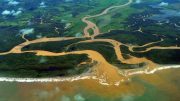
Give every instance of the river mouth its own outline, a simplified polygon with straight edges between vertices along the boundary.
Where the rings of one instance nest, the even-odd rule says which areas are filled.
[[[157,13],[157,9],[149,10],[143,10],[139,13],[131,13],[135,8],[133,8],[134,5],[144,6],[140,3],[146,3],[150,1],[140,1],[128,0],[124,4],[118,5],[113,5],[107,8],[104,8],[101,12],[94,15],[82,15],[77,19],[78,15],[77,13],[70,14],[67,12],[64,19],[74,17],[73,20],[79,20],[81,22],[76,25],[72,22],[67,23],[69,20],[60,19],[53,17],[54,19],[45,19],[44,15],[39,18],[35,24],[37,29],[31,28],[34,25],[28,21],[28,28],[22,28],[17,36],[16,43],[11,49],[0,52],[0,101],[59,101],[142,101],[177,101],[180,92],[179,90],[180,64],[179,60],[180,56],[179,35],[179,24],[174,22],[178,21],[179,14],[175,20],[168,17],[178,13],[170,10],[159,10],[165,14],[158,14],[158,19],[152,14]],[[114,22],[120,23],[125,27],[120,30],[111,28],[110,18],[103,20],[110,20],[100,23],[105,26],[98,26],[96,19],[103,17],[118,9],[122,10],[126,7],[125,16],[119,12],[114,18]],[[71,6],[69,9],[66,4],[61,11],[62,15],[66,9],[68,11],[72,9],[77,10],[77,8]],[[82,7],[85,9],[78,9],[81,11],[86,11],[91,3],[88,2],[88,7],[77,4],[77,7]],[[78,31],[76,37],[67,35],[72,34],[71,30]],[[109,31],[105,33],[102,33],[102,29],[99,27],[106,27]],[[54,20],[61,21],[48,28]],[[46,2],[41,2],[39,7],[45,7]],[[125,17],[123,22],[116,19],[119,17]],[[64,0],[69,4],[74,2],[73,0]],[[168,22],[161,23],[160,19],[165,20],[169,19]],[[56,9],[49,9],[55,13],[59,10]],[[28,10],[32,11],[36,8],[31,8]],[[45,28],[39,34],[41,28]],[[16,26],[13,30],[17,32]],[[114,25],[115,27],[122,26],[120,25]],[[6,43],[9,40],[2,40]],[[74,26],[79,28],[74,30]],[[47,16],[52,17],[49,13]],[[3,13],[7,14],[7,10]],[[13,9],[10,13],[14,13]],[[10,43],[13,39],[9,39]],[[49,21],[51,23],[45,23]],[[68,31],[65,33],[62,31]]]
[[[9,98],[9,94],[12,94],[10,98],[12,98],[16,101],[23,100],[28,98],[28,101],[35,99],[38,100],[46,99],[47,101],[53,98],[56,99],[75,99],[75,96],[81,96],[81,98],[88,100],[93,100],[98,101],[103,99],[103,101],[116,100],[121,100],[125,99],[137,101],[142,100],[153,101],[151,100],[167,101],[170,97],[172,101],[176,101],[176,98],[178,98],[179,88],[179,84],[178,80],[179,76],[179,73],[175,75],[171,75],[174,71],[178,71],[179,72],[179,69],[168,69],[170,70],[166,70],[158,72],[152,75],[140,75],[136,76],[131,79],[126,81],[126,80],[118,86],[113,85],[111,86],[103,85],[105,86],[99,85],[99,81],[87,79],[85,80],[80,80],[69,83],[69,81],[63,82],[53,82],[43,83],[45,84],[35,82],[29,83],[6,82],[1,82],[0,84],[1,92],[0,90],[1,99],[5,100]],[[27,93],[22,93],[27,90]],[[9,92],[8,94],[2,92]]]
[[[161,68],[161,65],[152,59],[147,57],[137,55],[136,53],[143,53],[150,52],[153,50],[164,50],[168,49],[173,50],[180,49],[177,45],[175,46],[154,46],[146,48],[146,50],[142,51],[135,51],[134,48],[139,47],[143,48],[155,44],[165,40],[161,37],[161,41],[150,42],[143,45],[130,45],[121,41],[118,37],[123,37],[120,35],[113,35],[114,32],[118,33],[118,31],[109,31],[110,35],[106,37],[107,33],[104,38],[98,27],[95,23],[88,19],[94,18],[105,15],[110,11],[115,8],[122,8],[128,6],[134,2],[132,0],[128,0],[126,3],[118,6],[112,6],[104,10],[98,14],[90,16],[85,16],[81,21],[87,24],[84,30],[84,34],[83,38],[71,37],[49,37],[51,38],[46,37],[40,38],[33,40],[29,40],[26,36],[29,34],[33,33],[34,29],[25,29],[21,31],[30,31],[30,33],[25,33],[20,36],[26,41],[22,43],[9,50],[10,51],[0,53],[0,55],[8,61],[2,61],[2,65],[6,68],[1,68],[2,73],[2,77],[7,75],[7,73],[11,77],[18,75],[20,79],[22,73],[27,77],[31,78],[36,77],[46,77],[69,76],[81,74],[88,71],[88,67],[98,67],[95,70],[96,76],[104,75],[108,76],[115,72],[114,78],[110,77],[107,81],[112,82],[116,82],[114,81],[122,78],[136,74],[146,74],[153,73],[160,70],[166,69],[172,66],[173,68],[179,65],[171,65],[163,66],[166,68]],[[52,50],[53,48],[48,49],[50,46],[48,45],[42,46],[43,44],[49,42],[63,42],[63,45],[59,47],[66,47],[57,51],[59,52],[53,53]],[[100,46],[95,45],[101,42],[102,47],[106,43],[109,48],[111,47],[115,55],[109,59],[107,53],[101,54],[106,51],[104,47],[103,52],[101,49],[97,50]],[[92,43],[96,46],[90,46],[93,47],[98,47],[93,49],[85,48],[85,47],[81,49],[77,47],[84,47],[77,44],[84,44]],[[146,34],[142,31],[141,27],[139,30],[131,32],[125,31],[124,32],[129,34],[135,33],[136,38],[141,33]],[[23,55],[21,56],[14,56],[18,60],[11,60],[13,63],[9,63],[10,57],[12,57],[8,55]],[[26,50],[26,48],[31,47],[31,44],[37,44],[40,43],[40,45],[35,46],[34,49]],[[121,64],[120,67],[124,66],[125,70],[122,70],[122,68],[118,69],[117,64]],[[20,62],[25,59],[25,65],[27,64],[27,67],[23,68],[24,64]],[[88,31],[90,29],[93,31],[90,35]],[[125,46],[127,48],[122,50],[121,46]],[[153,38],[157,36],[151,35],[149,37]],[[99,65],[94,65],[94,60]],[[32,56],[32,53],[34,53],[34,56],[37,56],[37,58]],[[72,55],[77,55],[78,57],[76,58]],[[61,58],[57,59],[58,56],[61,56]],[[81,63],[88,63],[82,65]],[[70,42],[64,42],[68,40]],[[128,50],[125,53],[124,50]],[[18,58],[22,56],[24,58]],[[29,57],[33,57],[30,60]],[[49,63],[48,60],[52,60]],[[42,48],[46,48],[49,50],[44,49]],[[57,28],[55,30],[57,33]],[[114,63],[116,65],[111,65]],[[56,43],[57,45],[60,43]],[[28,61],[30,61],[28,65]],[[67,63],[63,61],[69,62]],[[48,73],[52,72],[52,74]],[[37,68],[42,67],[44,68]],[[125,57],[126,54],[126,59]]]

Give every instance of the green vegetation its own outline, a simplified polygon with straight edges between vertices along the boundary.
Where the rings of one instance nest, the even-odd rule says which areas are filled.
[[[91,20],[96,23],[99,28],[100,28],[102,33],[107,33],[109,30],[120,29],[122,30],[125,29],[126,25],[125,27],[124,23],[129,16],[130,15],[135,13],[136,11],[136,13],[141,12],[144,10],[142,9],[136,9],[130,6],[128,6],[124,8],[116,8],[112,10],[107,14],[96,18],[92,19]]]
[[[23,8],[22,12],[19,16],[8,15],[4,15],[0,17],[0,52],[8,51],[15,46],[25,41],[21,37],[21,33],[20,32],[22,29],[33,28],[34,32],[25,36],[26,39],[33,40],[38,38],[47,37],[67,37],[72,36],[81,37],[86,24],[81,21],[83,17],[89,15],[93,15],[98,14],[107,8],[114,5],[119,5],[127,3],[127,0],[74,0],[70,1],[62,0],[53,0],[53,3],[49,0],[44,1],[46,7],[40,7],[41,1],[35,0],[25,0],[16,7],[6,6],[4,2],[0,1],[1,12],[6,9],[9,10],[14,9]],[[99,28],[103,34],[102,34],[94,38],[105,39],[113,39],[122,43],[132,45],[143,45],[151,42],[160,41],[162,37],[165,41],[158,43],[141,48],[134,48],[135,51],[141,51],[145,50],[150,47],[155,46],[179,46],[180,44],[179,29],[175,25],[175,24],[179,25],[179,17],[173,17],[164,18],[161,23],[155,19],[150,19],[154,15],[160,15],[164,13],[160,12],[165,9],[171,9],[176,10],[179,8],[173,5],[176,5],[173,3],[166,7],[158,8],[150,6],[151,5],[158,6],[161,0],[147,0],[140,3],[133,3],[123,8],[116,8],[111,10],[105,15],[90,19],[92,22],[96,23]],[[121,61],[118,61],[114,50],[112,45],[108,43],[104,42],[82,43],[77,43],[88,39],[84,38],[78,38],[71,40],[65,41],[47,42],[31,44],[22,48],[23,51],[36,50],[44,50],[52,52],[63,52],[81,50],[94,50],[102,54],[107,61],[112,64],[122,69],[143,67],[145,64],[142,63],[133,65],[126,64],[122,64]],[[120,48],[124,49],[123,50],[123,57],[127,59],[129,58],[128,54],[139,57],[146,57],[151,60],[157,63],[163,64],[180,63],[177,61],[178,55],[178,50],[153,50],[148,52],[142,53],[132,53],[125,46]],[[47,72],[49,76],[65,75],[69,75],[66,70],[62,72],[58,72],[62,70],[64,66],[70,68],[70,70],[76,68],[79,63],[88,60],[87,56],[81,55],[75,56],[71,56],[61,56],[57,57],[53,60],[54,57],[52,57],[52,63],[60,67],[55,69],[52,74],[49,72],[48,67],[44,66]],[[24,64],[18,61],[26,58],[28,59],[30,58],[35,59],[39,57],[28,53],[28,55],[23,54],[21,55],[16,54],[12,54],[1,56],[2,59],[5,58],[5,61],[1,61],[2,66],[10,65],[12,67],[18,63],[19,67],[23,68],[22,71],[19,71],[19,68],[13,71],[23,72],[24,70],[23,76],[25,74],[29,75],[25,69],[29,64]],[[29,72],[35,71],[35,77],[43,77],[45,76],[44,72],[43,72],[38,69],[42,66],[34,60],[29,62],[32,63],[38,70],[31,69],[33,70]],[[13,61],[10,57],[18,58],[19,55],[19,60]],[[93,34],[93,30],[89,28],[88,32],[92,35]],[[9,74],[8,71],[3,71],[2,75]],[[65,63],[59,63],[58,61],[63,61],[63,58]],[[74,74],[80,73],[78,69]],[[142,32],[137,30],[142,29]],[[45,58],[51,58],[50,56]],[[16,63],[13,66],[12,63]],[[38,64],[37,67],[34,65]],[[84,61],[79,61],[82,59]],[[69,61],[71,63],[68,65]],[[164,19],[168,21],[164,21]],[[9,62],[14,61],[11,63]]]
[[[156,37],[153,35],[146,33],[135,32],[120,30],[114,30],[108,33],[97,36],[97,38],[104,39],[104,38],[113,39],[126,44],[141,45],[143,45],[150,42],[158,41],[161,39],[157,37]]]
[[[16,45],[21,43],[25,41],[21,38],[21,37],[16,34],[20,32],[18,32],[18,27],[12,27],[10,26],[6,27],[0,26],[0,52],[4,52],[8,51]]]
[[[180,56],[180,50],[170,50],[166,49],[165,51],[165,49],[161,50],[162,49],[156,49],[146,52],[140,53],[136,52],[132,52],[127,49],[129,48],[125,46],[121,46],[122,53],[127,54],[129,54],[136,57],[145,57],[150,60],[151,60],[156,63],[161,64],[180,64],[179,60]]]
[[[177,40],[169,38],[165,38],[164,41],[150,45],[143,47],[136,47],[132,49],[135,51],[144,51],[149,48],[152,47],[157,46],[166,47],[175,46],[179,47],[180,43],[179,45],[180,41],[178,40]]]
[[[71,51],[82,50],[94,50],[102,54],[104,57],[109,63],[116,64],[119,62],[117,59],[115,52],[112,45],[108,43],[104,42],[95,42],[91,43],[80,43],[72,45],[71,45],[67,51]]]
[[[63,41],[48,42],[41,43],[37,43],[26,46],[23,48],[22,49],[23,51],[30,50],[44,50],[54,52],[62,52],[66,51],[66,48],[72,44],[76,43],[83,40],[86,40],[84,39],[78,38],[80,39],[75,39]]]
[[[106,8],[112,5],[119,4],[123,4],[128,1],[126,0],[102,0],[104,1],[94,0],[91,1],[87,0],[79,0],[71,1],[57,0],[53,0],[53,2],[49,0],[44,0],[46,7],[40,7],[40,5],[41,1],[35,0],[24,0],[18,5],[13,7],[8,5],[7,2],[1,1],[0,2],[0,7],[1,7],[0,11],[2,14],[3,10],[8,10],[10,11],[13,10],[18,11],[16,10],[20,8],[22,9],[22,13],[17,16],[7,15],[0,16],[0,44],[1,44],[0,48],[0,52],[9,51],[12,47],[21,43],[24,41],[19,34],[20,29],[30,28],[34,28],[34,32],[33,34],[25,35],[27,39],[31,40],[43,37],[51,37],[72,36],[77,36],[75,35],[79,33],[83,34],[83,30],[86,25],[86,24],[81,21],[82,18],[87,15],[93,15],[99,13]],[[59,34],[55,31],[55,27],[59,29],[57,30]]]
[[[71,76],[78,75],[84,73],[88,71],[93,64],[92,64],[90,59],[85,54],[79,55],[69,55],[53,57],[37,56],[31,53],[24,53],[22,54],[12,54],[1,56],[0,55],[1,60],[0,61],[0,76],[3,77],[33,77],[37,78],[42,77],[52,77]],[[83,64],[81,65],[79,64],[83,62],[88,62],[87,64]]]

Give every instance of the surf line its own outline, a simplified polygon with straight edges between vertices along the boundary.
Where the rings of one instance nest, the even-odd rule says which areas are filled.
[[[81,80],[85,80],[90,79],[99,80],[99,83],[103,85],[110,85],[110,84],[103,82],[102,83],[102,79],[100,79],[96,76],[87,75],[85,76],[66,77],[62,77],[48,78],[15,78],[11,77],[13,78],[9,77],[0,77],[0,82],[18,82],[22,83],[27,82],[25,83],[40,82],[44,83],[47,82],[65,82],[63,81],[71,82]],[[132,71],[130,72],[126,72],[125,76],[130,76],[144,74],[153,74],[159,71],[170,69],[176,69],[180,68],[180,65],[169,65],[167,66],[162,66],[149,71],[147,70],[149,69],[143,70],[137,71],[137,70],[133,72]]]

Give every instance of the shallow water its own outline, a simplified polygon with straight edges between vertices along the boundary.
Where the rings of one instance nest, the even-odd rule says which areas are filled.
[[[122,83],[118,86],[113,85],[111,86],[103,85],[96,81],[92,80],[82,80],[71,82],[48,83],[20,83],[12,82],[14,83],[5,82],[1,82],[0,85],[0,101],[178,101],[180,92],[180,86],[179,88],[180,80],[179,81],[180,73],[180,69],[170,69],[168,70],[160,71],[154,74],[146,75],[138,75],[133,77],[129,80]]]

